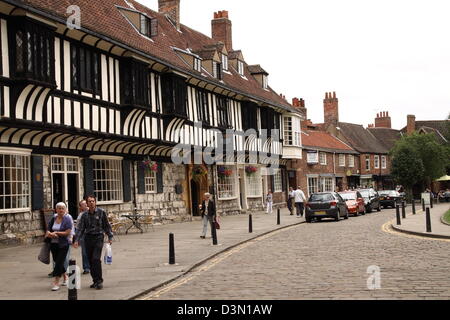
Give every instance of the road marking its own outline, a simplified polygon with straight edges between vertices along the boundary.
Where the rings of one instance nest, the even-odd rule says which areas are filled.
[[[199,276],[203,272],[207,271],[232,255],[258,242],[265,240],[285,231],[302,226],[303,224],[299,224],[291,226],[285,228],[274,231],[239,245],[232,249],[220,254],[214,258],[210,260],[199,266],[181,278],[163,287],[152,292],[145,294],[135,300],[151,300],[156,299],[170,291],[191,281]]]

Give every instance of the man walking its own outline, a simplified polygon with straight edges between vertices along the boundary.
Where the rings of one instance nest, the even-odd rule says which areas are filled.
[[[78,241],[81,247],[82,252],[82,256],[83,274],[89,274],[90,272],[90,268],[89,261],[86,250],[86,247],[83,239],[78,239]],[[79,214],[77,218],[77,222],[79,222],[84,213],[87,212],[88,208],[86,200],[83,200],[79,202]],[[77,227],[75,227],[75,230],[77,230]]]
[[[304,202],[306,202],[306,198],[303,192],[300,188],[301,187],[297,187],[297,188],[294,192],[294,198],[295,204],[297,211],[297,216],[300,217],[300,216],[303,217],[304,207]]]
[[[109,243],[112,244],[112,240],[113,236],[111,226],[107,218],[106,212],[102,209],[96,206],[96,200],[95,196],[89,196],[86,198],[88,209],[81,217],[80,221],[77,222],[77,229],[75,247],[76,249],[79,244],[79,239],[83,239],[85,244],[86,251],[90,266],[90,270],[93,281],[93,283],[90,287],[99,290],[103,289],[103,284],[101,260],[101,256],[104,240],[104,233],[108,236]]]
[[[216,209],[214,201],[211,200],[211,194],[207,193],[204,196],[204,201],[202,202],[201,209],[202,216],[203,222],[203,230],[202,235],[199,237],[205,240],[207,231],[208,223],[210,224],[212,229],[212,225],[216,218]]]

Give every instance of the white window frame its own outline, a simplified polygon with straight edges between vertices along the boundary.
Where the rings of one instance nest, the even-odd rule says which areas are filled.
[[[237,66],[238,68],[238,73],[242,76],[244,76],[244,65],[243,61],[238,60]]]
[[[326,152],[319,152],[319,161],[320,165],[327,165],[327,156]]]
[[[216,165],[216,169],[215,167],[217,177],[217,181],[218,199],[221,200],[229,200],[236,199],[237,195],[237,189],[236,182],[237,180],[236,167],[231,165],[223,165],[226,169],[230,169],[234,172],[233,173],[230,177],[220,177],[217,172],[218,168]],[[228,186],[226,190],[223,190],[224,186]],[[227,183],[222,183],[225,182]]]
[[[371,167],[370,162],[371,161],[370,157],[371,159],[370,155],[366,155],[365,158],[365,167],[366,171],[370,171],[371,169]]]
[[[381,161],[382,169],[387,169],[387,157],[385,156],[381,156]]]
[[[354,155],[349,155],[349,157],[348,161],[349,165],[348,166],[352,168],[355,166],[355,159]]]
[[[254,173],[250,175],[246,174],[246,189],[247,197],[250,198],[259,198],[263,196],[262,183],[262,175],[261,168],[257,168],[259,169]]]
[[[228,71],[228,56],[224,54],[221,55],[222,61],[222,68],[224,71]]]
[[[300,134],[301,134],[300,129],[301,131],[300,124],[300,120],[299,118],[294,116],[289,115],[287,116],[283,116],[283,145],[285,146],[300,147],[301,145]]]
[[[197,72],[201,72],[202,70],[202,63],[201,59],[200,59],[196,57],[194,57],[194,70],[199,71]]]
[[[273,192],[275,193],[279,193],[283,191],[282,174],[282,170],[280,169],[276,169],[273,176],[274,182],[274,188]]]
[[[374,169],[380,169],[380,159],[379,155],[375,155],[374,158]]]
[[[157,175],[155,171],[151,170],[145,170],[145,174],[144,178],[145,184],[145,193],[148,194],[156,194],[157,192]]]
[[[319,162],[319,153],[318,151],[310,152],[312,151],[307,151],[307,164],[318,164]]]
[[[345,167],[346,163],[345,154],[339,154],[339,167]]]
[[[12,180],[12,175],[10,171],[10,180],[6,181],[4,180],[0,181],[3,185],[3,192],[0,196],[1,201],[6,201],[2,197],[10,196],[15,198],[16,207],[4,209],[0,209],[0,214],[7,213],[11,213],[26,212],[31,210],[31,198],[32,194],[31,175],[31,150],[27,149],[15,148],[0,148],[0,157],[6,156],[11,157],[20,157],[23,165],[19,168],[22,172],[20,180],[21,181],[17,180],[18,176],[18,171],[16,166],[15,179],[16,180]],[[12,185],[14,182],[16,185],[16,191],[19,184],[24,191],[20,194],[16,193],[12,193]],[[10,188],[11,192],[6,195],[5,192],[7,181],[11,184]],[[3,180],[5,177],[4,173],[7,168],[12,171],[13,167],[6,167],[4,166],[0,168],[3,172]],[[21,207],[17,207],[20,197],[22,204],[25,200],[25,205]],[[3,202],[3,207],[5,206],[5,202]]]
[[[263,89],[268,89],[268,76],[264,74],[263,74],[262,78],[263,84]]]
[[[307,177],[307,181],[308,185],[307,187],[308,193],[308,198],[313,194],[318,192],[319,188],[319,177]]]
[[[320,177],[319,180],[319,192],[334,192],[335,186],[335,178],[331,177]]]
[[[108,156],[91,156],[90,159],[94,160],[93,169],[93,175],[94,193],[97,199],[97,203],[100,205],[115,204],[120,204],[124,202],[123,187],[123,180],[122,163],[123,159],[122,157]],[[115,161],[117,166],[113,169],[109,169],[109,171],[115,171],[115,175],[113,179],[106,177],[110,179],[104,179],[101,181],[114,182],[119,187],[114,190],[96,190],[96,181],[100,179],[96,179],[96,170],[99,171],[101,170],[95,169],[96,161]],[[104,200],[102,201],[98,200],[102,197],[99,197],[98,192],[112,192],[116,193],[115,197],[110,200]]]

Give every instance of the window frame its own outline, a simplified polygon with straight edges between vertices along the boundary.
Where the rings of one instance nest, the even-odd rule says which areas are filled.
[[[339,154],[339,156],[337,157],[339,157],[338,161],[339,163],[339,167],[345,167],[346,165],[346,159],[345,154]]]
[[[227,71],[229,70],[228,56],[224,54],[221,54],[222,68],[222,70]]]
[[[379,155],[375,155],[374,158],[374,169],[380,169],[380,159]]]
[[[224,165],[220,167],[225,167],[226,169],[230,169],[234,172],[233,173],[230,177],[220,177],[218,174],[218,166],[215,166],[216,173],[217,177],[217,187],[218,199],[221,200],[229,200],[236,199],[237,197],[237,191],[236,182],[237,178],[236,167],[232,165]],[[230,192],[230,189],[222,190],[221,189],[225,187],[223,186],[227,186],[227,188],[231,188],[232,195],[229,194],[227,195],[225,194]],[[225,182],[227,183],[222,183]]]
[[[145,194],[157,194],[158,189],[157,178],[157,174],[155,171],[149,170],[145,170],[144,180],[145,190]],[[153,190],[150,189],[154,188],[153,189]],[[153,180],[153,185],[152,183]]]
[[[238,60],[237,65],[237,67],[239,75],[243,76],[245,75],[244,66],[244,62],[240,60]]]
[[[247,197],[250,198],[259,198],[263,196],[262,183],[262,173],[261,168],[258,167],[258,170],[254,173],[250,175],[249,174],[245,174],[245,180]]]
[[[101,96],[102,90],[102,81],[101,58],[101,53],[97,50],[84,44],[71,41],[70,44],[70,65],[72,78],[71,81],[71,85],[72,91],[76,90]],[[81,60],[82,56],[84,57],[84,61]]]
[[[381,156],[381,168],[383,169],[387,169],[387,156]]]
[[[365,167],[366,171],[370,171],[371,169],[371,159],[370,155],[366,155],[365,158]]]
[[[93,190],[94,194],[98,200],[97,201],[98,205],[119,204],[124,203],[123,178],[123,157],[107,156],[92,156],[93,164],[92,172],[93,176]],[[106,169],[110,171],[115,171],[115,175],[112,179],[104,173],[103,177],[108,179],[97,179],[96,175],[96,171],[100,171],[105,169],[106,165],[103,168],[97,169],[96,168],[97,161],[102,161],[116,162],[116,166],[111,169]],[[113,190],[112,189],[108,190],[98,190],[96,182],[98,180],[102,181],[106,181],[111,183],[111,181],[115,181],[117,189]],[[122,196],[114,199],[100,200],[103,198],[98,195],[99,192],[115,192]],[[107,185],[107,183],[104,184]]]
[[[283,185],[282,170],[280,169],[276,169],[273,175],[273,179],[274,183],[273,182],[274,188],[273,193],[278,193],[283,192]]]
[[[325,166],[327,165],[327,153],[325,152],[319,152],[319,164]],[[322,161],[323,160],[325,161]]]
[[[355,167],[355,156],[353,155],[349,155],[348,160],[348,164],[350,165],[347,165],[351,168]]]

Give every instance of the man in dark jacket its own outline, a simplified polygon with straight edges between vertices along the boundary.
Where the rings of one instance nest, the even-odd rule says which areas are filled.
[[[216,209],[215,204],[213,200],[211,200],[211,195],[207,192],[204,196],[204,201],[202,202],[201,209],[202,216],[203,222],[203,230],[201,238],[204,239],[206,238],[208,223],[212,226],[212,223],[215,221],[216,217]]]
[[[101,290],[103,287],[103,283],[101,261],[101,256],[104,240],[104,233],[108,236],[109,243],[112,244],[112,240],[113,236],[111,226],[108,221],[106,212],[102,209],[96,206],[96,198],[93,196],[88,196],[86,200],[87,201],[88,209],[77,223],[76,241],[74,245],[76,249],[79,244],[79,240],[83,238],[87,255],[89,260],[91,275],[93,279],[93,284],[89,287]]]

